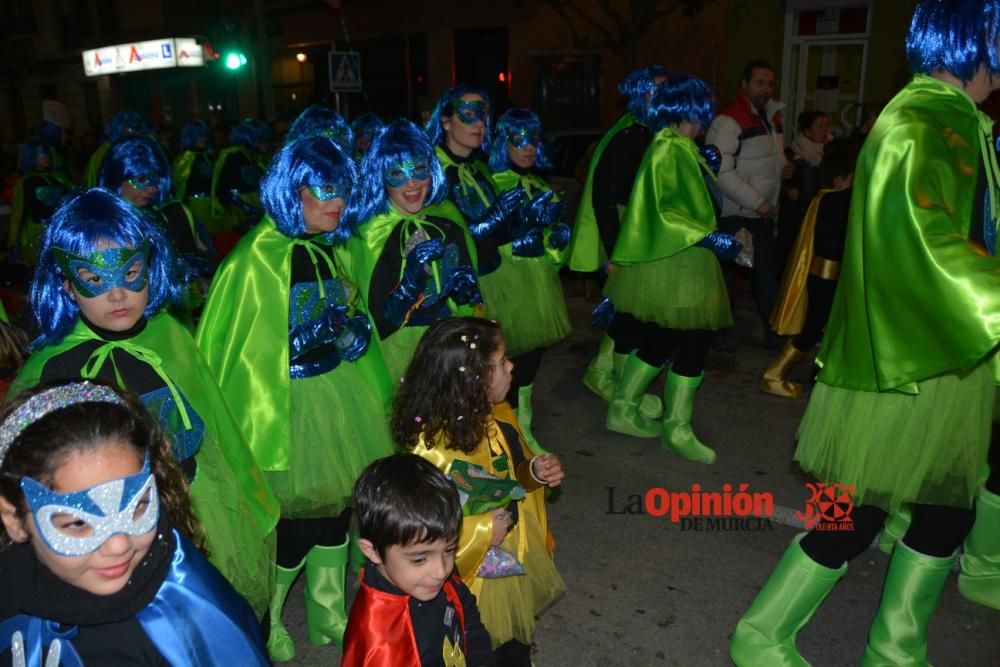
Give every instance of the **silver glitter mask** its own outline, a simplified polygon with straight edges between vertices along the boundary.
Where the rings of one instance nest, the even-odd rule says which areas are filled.
[[[82,556],[96,551],[111,537],[118,534],[137,536],[147,534],[156,528],[159,516],[159,497],[147,454],[142,470],[135,475],[110,481],[82,490],[61,494],[48,488],[29,477],[23,477],[19,482],[33,516],[35,525],[43,540],[52,551],[63,556]]]
[[[81,403],[94,402],[126,405],[125,401],[113,390],[107,387],[84,381],[55,387],[35,395],[12,412],[0,426],[0,467],[8,450],[15,439],[30,425],[53,411]]]

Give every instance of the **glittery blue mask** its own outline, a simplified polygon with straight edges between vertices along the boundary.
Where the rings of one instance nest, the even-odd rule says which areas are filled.
[[[386,168],[383,174],[385,184],[390,187],[400,187],[406,184],[410,179],[422,181],[431,178],[431,170],[429,158],[425,156],[423,157],[400,161]]]
[[[344,200],[345,202],[349,200],[351,191],[351,185],[344,183],[327,183],[329,184],[307,186],[308,191],[316,199],[324,202],[339,198]]]
[[[155,175],[134,175],[127,179],[128,184],[133,188],[137,190],[143,190],[157,187],[158,179]]]
[[[513,132],[508,137],[509,144],[515,148],[523,148],[529,145],[539,146],[542,137],[537,133],[528,134],[517,132]]]
[[[64,276],[70,280],[80,294],[87,298],[91,298],[101,295],[114,288],[119,287],[135,292],[141,291],[147,285],[151,240],[146,238],[135,248],[108,248],[94,253],[87,257],[83,257],[58,248],[53,248],[55,259]],[[81,270],[89,273],[86,278],[80,275]]]
[[[454,116],[460,120],[463,124],[472,124],[476,122],[483,122],[485,125],[489,112],[488,106],[484,100],[475,100],[471,101],[463,100],[456,100],[453,105]]]
[[[20,484],[38,532],[48,547],[57,554],[73,557],[86,555],[97,550],[111,537],[118,534],[137,536],[146,534],[155,529],[159,518],[159,498],[148,455],[141,470],[135,475],[111,481],[78,491],[63,494],[57,493],[28,477],[21,478]]]

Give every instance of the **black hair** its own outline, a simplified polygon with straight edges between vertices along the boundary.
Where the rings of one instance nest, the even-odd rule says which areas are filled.
[[[757,59],[758,60],[753,60],[747,63],[743,69],[741,77],[743,82],[748,83],[751,81],[753,75],[753,71],[758,68],[765,69],[774,73],[774,69],[768,61]]]
[[[394,401],[391,428],[394,437],[400,445],[412,449],[423,434],[426,446],[432,447],[442,441],[446,448],[472,453],[487,435],[488,421],[493,407],[489,399],[487,389],[492,373],[491,358],[503,342],[499,325],[493,321],[470,317],[466,318],[446,318],[431,325],[421,338]]]
[[[829,117],[826,112],[815,110],[801,112],[797,118],[797,130],[801,133],[811,128],[817,119],[824,117]]]
[[[141,461],[148,453],[162,507],[168,512],[173,526],[200,545],[203,541],[200,526],[191,514],[188,487],[185,477],[176,464],[168,440],[158,425],[136,398],[111,386],[124,401],[125,405],[108,402],[83,402],[56,409],[31,423],[15,437],[0,464],[0,495],[13,505],[21,517],[28,513],[20,481],[25,476],[51,488],[55,473],[69,455],[79,451],[90,451],[110,442],[119,442],[129,445]],[[19,407],[33,397],[55,387],[80,381],[72,380],[42,385],[20,394],[4,409],[0,419],[1,424]],[[0,548],[7,546],[10,538],[0,524]]]
[[[858,144],[855,140],[848,138],[836,138],[824,145],[823,156],[819,168],[820,187],[833,187],[834,177],[846,177],[854,173],[859,150]]]
[[[359,524],[359,536],[370,541],[383,559],[389,547],[431,542],[442,539],[450,542],[457,539],[462,523],[462,510],[457,488],[453,482],[428,461],[414,454],[397,454],[374,461],[361,474],[354,486],[354,501]]]

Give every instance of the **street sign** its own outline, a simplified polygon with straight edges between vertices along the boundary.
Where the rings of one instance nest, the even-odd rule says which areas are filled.
[[[328,53],[329,75],[330,92],[358,92],[362,90],[360,54],[353,52],[342,52],[332,51]]]

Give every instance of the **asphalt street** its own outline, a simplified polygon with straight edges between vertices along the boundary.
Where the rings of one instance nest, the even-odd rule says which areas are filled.
[[[717,451],[718,461],[710,466],[685,461],[661,449],[657,439],[640,440],[604,430],[605,404],[582,385],[581,377],[602,333],[588,327],[590,303],[576,296],[568,300],[575,327],[570,337],[547,352],[536,384],[534,433],[545,446],[562,457],[568,476],[562,491],[549,500],[549,520],[557,543],[556,560],[569,591],[539,617],[534,654],[535,667],[673,666],[692,667],[730,665],[726,649],[734,627],[796,532],[796,512],[805,510],[808,480],[791,461],[794,433],[807,403],[763,395],[758,388],[759,375],[773,356],[760,347],[760,327],[749,299],[740,300],[735,311],[737,323],[727,342],[735,352],[711,354],[695,408],[694,427],[699,437]],[[798,645],[803,656],[816,667],[858,665],[864,651],[868,629],[877,607],[889,557],[871,548],[849,564],[848,572],[800,635]],[[930,660],[936,667],[990,667],[1000,665],[1000,613],[961,598],[954,575],[948,582],[930,629]],[[631,501],[657,486],[675,492],[689,491],[696,482],[705,491],[721,491],[724,484],[774,494],[775,518],[743,525],[672,522],[670,517],[622,513]],[[294,665],[338,665],[340,655],[335,647],[312,647],[306,640],[300,580],[290,596],[284,619],[299,649]],[[803,368],[792,378],[806,381],[809,369]]]

